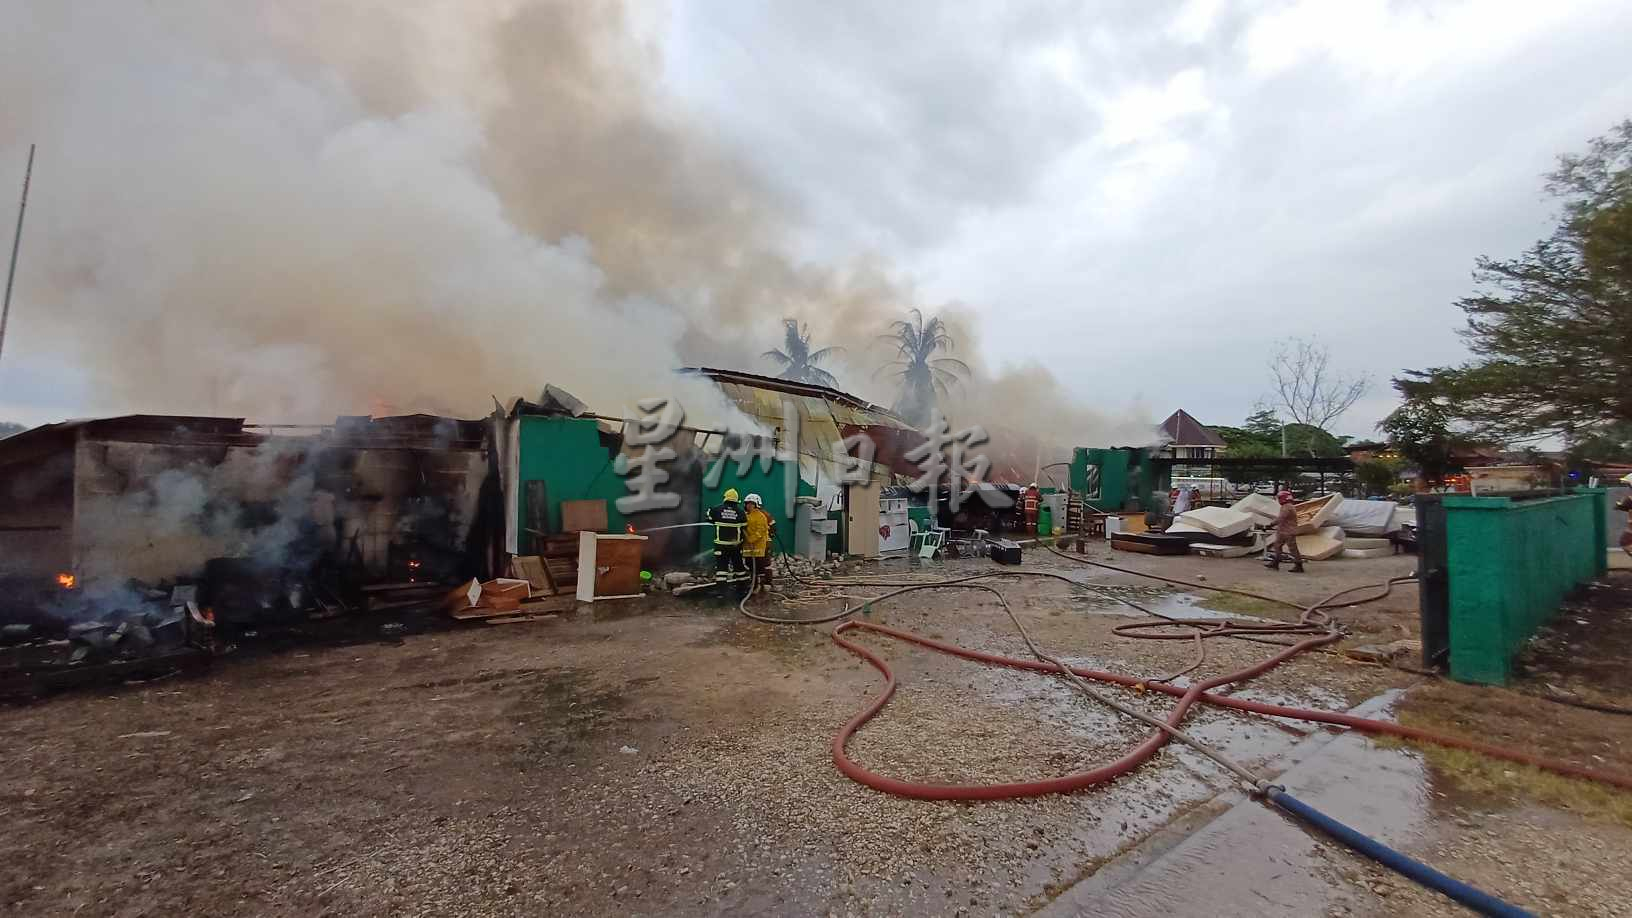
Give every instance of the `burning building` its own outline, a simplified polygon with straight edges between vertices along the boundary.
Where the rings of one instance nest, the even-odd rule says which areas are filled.
[[[102,606],[131,602],[131,593],[183,583],[193,583],[248,619],[267,607],[269,591],[283,594],[273,605],[298,606],[302,600],[286,594],[321,575],[332,592],[379,580],[436,580],[485,572],[490,566],[491,541],[482,525],[481,496],[490,468],[485,423],[419,415],[387,418],[346,417],[321,427],[260,427],[232,418],[135,415],[46,425],[0,441],[0,579],[12,608],[0,608],[0,620],[17,621],[41,614],[69,621],[99,616]]]

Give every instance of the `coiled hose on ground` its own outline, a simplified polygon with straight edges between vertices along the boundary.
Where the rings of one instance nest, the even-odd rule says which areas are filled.
[[[876,603],[914,590],[959,588],[989,591],[997,600],[1035,658],[1035,662],[980,652],[869,622],[847,621],[832,632],[833,641],[872,664],[886,680],[880,696],[844,725],[831,743],[835,764],[849,778],[888,793],[921,799],[959,800],[998,799],[1073,791],[1114,779],[1146,762],[1171,738],[1187,744],[1244,781],[1254,793],[1364,855],[1483,914],[1514,916],[1528,913],[1428,867],[1316,811],[1178,728],[1196,700],[1249,712],[1343,726],[1366,732],[1460,748],[1569,775],[1632,789],[1632,778],[1394,724],[1340,713],[1246,701],[1210,693],[1210,689],[1256,677],[1295,656],[1341,639],[1326,611],[1383,599],[1404,577],[1384,582],[1377,595],[1339,601],[1342,597],[1366,588],[1344,589],[1309,607],[1252,592],[1196,584],[1068,555],[1049,549],[1063,558],[1187,587],[1243,595],[1302,610],[1296,624],[1183,619],[1158,614],[1122,597],[1112,597],[1163,621],[1117,626],[1116,633],[1133,638],[1194,639],[1198,648],[1198,659],[1184,670],[1156,681],[1073,667],[1039,649],[1000,591],[973,581],[1003,577],[1037,576],[1065,581],[1078,588],[1095,588],[1062,575],[1045,572],[1003,571],[932,582],[834,581],[845,585],[897,587],[819,619],[779,619],[750,612],[746,606],[757,584],[738,602],[739,611],[753,619],[774,624],[814,624],[847,618]],[[1062,675],[1094,700],[1156,728],[1143,742],[1112,763],[1058,778],[990,785],[939,785],[904,781],[872,772],[850,759],[845,749],[851,737],[890,702],[897,682],[883,659],[840,635],[851,629],[869,630],[971,660]],[[1260,663],[1180,689],[1165,682],[1200,666],[1202,641],[1217,636],[1280,644],[1272,635],[1303,637]],[[1180,700],[1164,721],[1094,691],[1084,679],[1173,694]],[[1190,628],[1189,633],[1144,631],[1172,627]]]

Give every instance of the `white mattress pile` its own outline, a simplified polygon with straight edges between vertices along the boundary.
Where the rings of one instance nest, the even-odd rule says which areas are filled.
[[[1203,507],[1178,515],[1175,526],[1196,527],[1216,537],[1225,538],[1246,533],[1255,525],[1257,518],[1254,514],[1221,507]],[[1169,531],[1175,531],[1171,526]]]

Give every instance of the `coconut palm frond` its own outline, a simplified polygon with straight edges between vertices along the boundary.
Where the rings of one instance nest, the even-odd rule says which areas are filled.
[[[833,387],[838,387],[837,378],[829,372],[814,365],[841,349],[836,347],[812,349],[809,328],[793,318],[784,318],[783,323],[784,329],[784,345],[782,349],[773,349],[762,353],[762,358],[776,362],[781,368],[778,378]]]
[[[925,423],[933,413],[937,394],[945,396],[974,371],[967,363],[956,358],[937,355],[954,349],[955,341],[945,322],[938,316],[925,317],[920,309],[915,308],[908,311],[908,318],[893,321],[888,325],[889,333],[879,338],[895,346],[895,358],[880,368],[880,373],[889,371],[901,387],[895,409],[913,423]]]

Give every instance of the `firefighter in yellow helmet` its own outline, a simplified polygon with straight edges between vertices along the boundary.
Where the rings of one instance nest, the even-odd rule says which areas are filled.
[[[764,508],[762,498],[756,493],[750,493],[745,500],[746,516],[742,553],[748,567],[750,583],[762,586],[769,586],[771,578],[770,559],[775,527],[775,521]]]
[[[721,504],[707,510],[707,520],[715,526],[714,550],[716,565],[715,582],[723,584],[741,583],[747,579],[742,552],[743,535],[746,522],[746,514],[738,502],[738,492],[734,487],[724,491]]]

